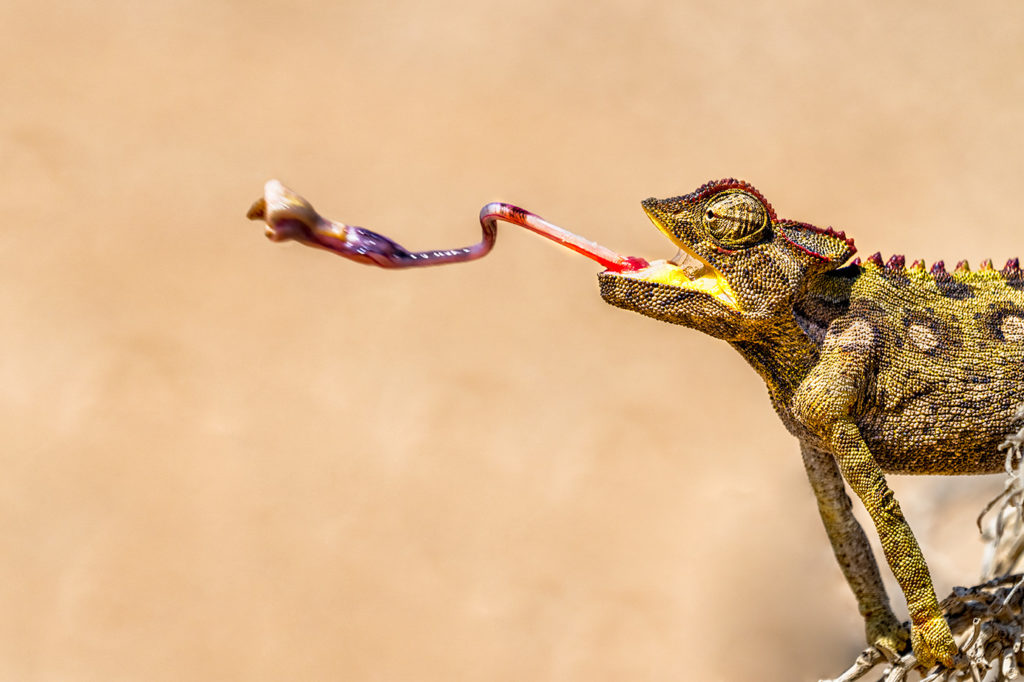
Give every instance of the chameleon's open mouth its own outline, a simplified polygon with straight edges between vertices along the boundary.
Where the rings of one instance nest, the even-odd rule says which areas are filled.
[[[619,276],[666,285],[681,289],[703,293],[714,298],[721,303],[736,311],[740,310],[738,300],[727,281],[718,270],[675,238],[656,216],[645,208],[648,216],[658,229],[670,239],[679,249],[672,259],[651,261],[648,267],[615,273]]]

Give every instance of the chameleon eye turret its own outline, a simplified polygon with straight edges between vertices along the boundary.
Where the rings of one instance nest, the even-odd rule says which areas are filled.
[[[708,202],[702,216],[703,224],[715,241],[725,248],[740,248],[750,246],[761,241],[766,237],[769,221],[767,209],[757,198],[741,190],[728,190],[713,196]]]

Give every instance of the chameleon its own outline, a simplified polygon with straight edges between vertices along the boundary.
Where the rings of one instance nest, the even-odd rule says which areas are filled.
[[[358,261],[391,268],[468,261],[484,256],[493,245],[498,219],[531,229],[605,265],[598,277],[601,297],[610,305],[699,331],[729,343],[764,381],[773,407],[788,431],[798,439],[803,462],[831,546],[864,620],[867,643],[892,656],[911,647],[920,667],[957,665],[958,649],[936,597],[927,563],[885,474],[952,475],[998,473],[1006,463],[998,447],[1009,431],[1024,389],[1024,276],[1015,257],[998,272],[988,259],[975,272],[963,261],[949,273],[941,260],[928,268],[919,260],[907,266],[904,256],[855,258],[855,242],[841,231],[781,218],[761,193],[745,181],[727,179],[709,182],[688,194],[665,199],[647,198],[641,206],[653,224],[679,251],[668,260],[625,257],[508,204],[488,204],[481,212],[482,242],[469,248],[413,253],[378,233],[322,218],[306,200],[272,180],[247,216],[267,223],[267,236],[277,241],[293,239]],[[866,533],[854,516],[847,485],[866,508],[888,564],[907,601],[910,631],[894,614]]]

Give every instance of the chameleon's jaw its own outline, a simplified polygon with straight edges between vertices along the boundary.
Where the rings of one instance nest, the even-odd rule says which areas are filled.
[[[679,253],[670,260],[654,260],[645,268],[617,273],[619,276],[673,287],[678,289],[701,293],[711,297],[719,303],[736,312],[741,310],[738,299],[727,281],[718,270],[694,252],[673,235],[657,216],[645,206],[645,211],[655,226],[679,248]]]
[[[638,270],[616,273],[619,277],[627,278],[669,286],[677,289],[705,294],[728,308],[737,312],[741,310],[737,299],[725,279],[712,267],[707,265],[691,271],[672,260],[653,260],[648,267]],[[686,254],[694,257],[692,253]]]

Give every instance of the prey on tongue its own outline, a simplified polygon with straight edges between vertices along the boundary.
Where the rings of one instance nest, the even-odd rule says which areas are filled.
[[[275,241],[294,240],[307,245],[327,250],[355,261],[387,268],[404,268],[470,261],[485,256],[495,244],[497,222],[502,221],[521,226],[561,244],[603,265],[607,270],[615,272],[631,272],[648,267],[648,262],[641,258],[623,256],[605,247],[546,221],[534,214],[510,204],[495,202],[481,208],[480,219],[483,235],[481,241],[471,246],[447,250],[409,251],[389,238],[366,229],[326,219],[319,215],[308,201],[274,179],[265,184],[264,196],[253,203],[247,214],[248,218],[266,222],[266,236]]]

